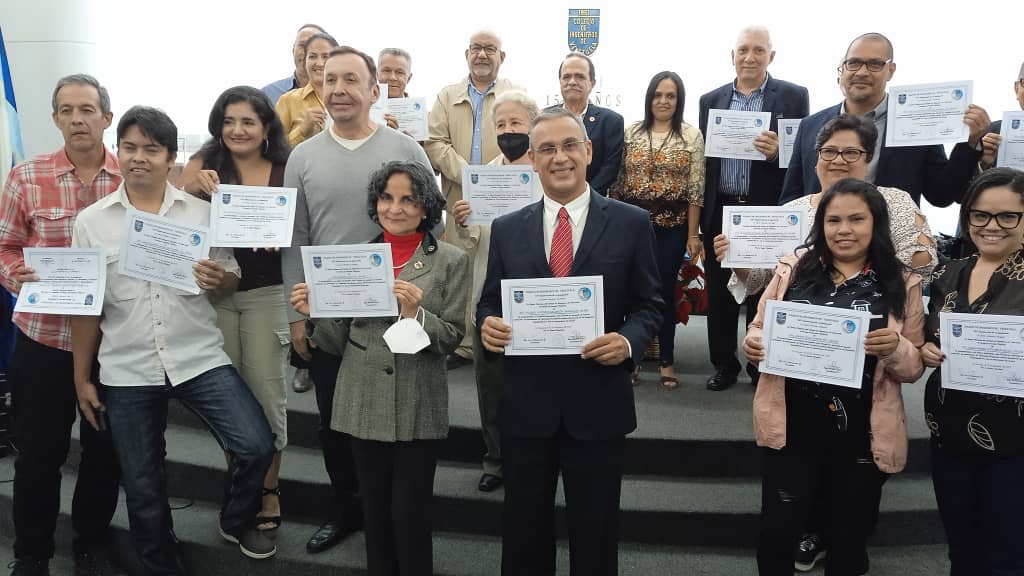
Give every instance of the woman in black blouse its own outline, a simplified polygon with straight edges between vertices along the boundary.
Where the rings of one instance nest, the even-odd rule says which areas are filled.
[[[947,536],[952,576],[1024,575],[1024,398],[993,395],[942,388],[941,370],[935,370],[927,383],[925,402],[926,420],[931,431],[933,481],[940,513]],[[998,167],[982,174],[972,183],[961,206],[960,229],[977,250],[974,256],[946,263],[934,271],[922,356],[926,365],[938,367],[944,359],[939,335],[939,313],[946,312],[1011,315],[1024,315],[1024,225],[1020,224],[1024,213],[1024,172]]]

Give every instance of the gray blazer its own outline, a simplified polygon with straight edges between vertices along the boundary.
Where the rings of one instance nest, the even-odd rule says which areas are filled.
[[[313,342],[324,351],[342,357],[333,404],[332,429],[361,439],[388,442],[446,438],[448,431],[448,393],[445,356],[456,349],[466,330],[465,317],[470,279],[468,256],[460,248],[435,240],[429,232],[398,278],[413,283],[422,290],[423,327],[430,339],[430,345],[415,355],[390,353],[382,334],[395,322],[396,318],[321,319],[312,334]]]

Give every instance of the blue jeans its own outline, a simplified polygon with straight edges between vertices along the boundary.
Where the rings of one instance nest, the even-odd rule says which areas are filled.
[[[222,529],[227,532],[251,523],[260,509],[262,483],[274,455],[274,436],[260,406],[233,366],[227,365],[212,369],[177,386],[109,386],[105,388],[107,413],[115,449],[122,464],[122,482],[125,492],[133,544],[142,562],[154,575],[176,575],[180,573],[176,565],[177,545],[167,498],[164,459],[168,400],[176,398],[205,422],[224,451],[231,455],[220,519]]]

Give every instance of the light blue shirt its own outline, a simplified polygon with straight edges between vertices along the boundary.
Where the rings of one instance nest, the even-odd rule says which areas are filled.
[[[491,82],[483,93],[478,91],[470,78],[468,85],[468,93],[473,110],[473,135],[469,163],[472,164],[482,164],[482,125],[483,103],[486,96],[494,87],[496,80]]]
[[[750,176],[752,161],[739,159],[721,158],[719,190],[728,196],[747,196],[749,192]],[[767,81],[767,73],[764,82],[747,97],[736,89],[734,82],[729,109],[743,111],[762,111],[764,99],[764,91]]]
[[[263,87],[262,90],[267,96],[270,99],[272,106],[276,106],[278,99],[285,93],[299,87],[296,78],[293,76],[276,81]]]

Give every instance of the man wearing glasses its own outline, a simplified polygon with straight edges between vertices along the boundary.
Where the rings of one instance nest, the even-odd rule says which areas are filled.
[[[884,145],[888,105],[886,87],[896,71],[891,41],[879,33],[866,33],[853,40],[838,68],[838,81],[845,98],[842,103],[813,114],[802,121],[785,179],[780,205],[799,197],[820,191],[821,187],[815,173],[816,160],[815,141],[818,132],[825,123],[841,114],[857,114],[872,119],[878,130],[877,153],[869,164],[867,180],[879,186],[895,187],[907,191],[918,205],[922,196],[935,206],[944,207],[960,200],[976,170],[982,153],[981,138],[990,124],[989,116],[983,108],[971,104],[963,118],[970,131],[968,142],[956,144],[948,160],[942,145],[931,145],[889,148]]]
[[[979,163],[982,170],[986,170],[995,166],[999,146],[1002,142],[1001,132],[1002,120],[997,120],[991,124],[982,139],[983,151],[983,155]],[[1022,63],[1014,84],[1015,95],[1021,110],[1024,110],[1024,63]]]
[[[467,77],[442,89],[429,115],[429,138],[424,144],[424,148],[435,170],[440,172],[450,218],[455,203],[462,198],[461,176],[463,165],[487,164],[501,153],[497,144],[493,118],[493,103],[497,94],[515,87],[510,81],[496,77],[506,56],[500,39],[494,32],[483,30],[472,35],[465,53],[469,73]],[[448,369],[472,364],[472,334],[468,331],[459,347],[448,359]],[[474,244],[461,240],[455,235],[450,235],[447,240],[467,251],[471,260],[470,267],[475,256]],[[467,326],[473,324],[470,311],[476,303],[469,301],[467,308]]]

